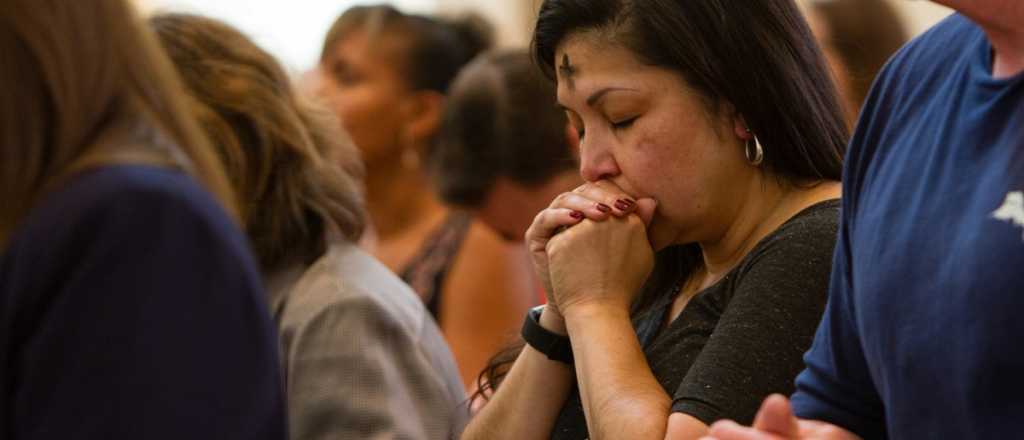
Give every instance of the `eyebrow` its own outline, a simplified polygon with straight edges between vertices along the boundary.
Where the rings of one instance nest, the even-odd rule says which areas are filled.
[[[588,97],[585,102],[588,107],[592,107],[606,95],[607,93],[615,91],[623,91],[638,92],[638,90],[624,87],[606,87],[595,92]],[[555,107],[562,110],[570,110],[562,104],[556,102]]]
[[[586,100],[587,106],[592,107],[606,95],[607,93],[615,91],[629,91],[636,92],[635,89],[620,87],[607,87],[597,91],[589,96]]]

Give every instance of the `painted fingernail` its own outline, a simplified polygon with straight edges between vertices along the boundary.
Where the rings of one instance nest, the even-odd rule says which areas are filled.
[[[615,202],[615,207],[622,211],[629,211],[635,206],[635,202],[629,199],[620,199]]]
[[[607,205],[602,203],[598,203],[597,205],[596,203],[596,207],[600,212],[607,213],[611,212],[612,208]]]
[[[578,211],[574,211],[570,213],[570,215],[571,217],[578,220],[582,220],[584,218],[584,214],[582,212]]]

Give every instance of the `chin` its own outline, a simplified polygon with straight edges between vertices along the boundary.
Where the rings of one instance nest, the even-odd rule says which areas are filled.
[[[658,252],[675,244],[675,234],[666,228],[660,228],[657,217],[651,224],[648,230],[648,240],[654,252]]]

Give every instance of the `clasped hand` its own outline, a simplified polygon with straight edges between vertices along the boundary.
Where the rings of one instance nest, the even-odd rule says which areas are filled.
[[[628,309],[653,267],[654,257],[646,232],[654,213],[657,203],[650,198],[634,199],[609,180],[584,184],[571,192],[562,194],[553,201],[549,207],[537,215],[526,235],[527,243],[536,272],[543,282],[548,296],[549,307],[553,305],[563,315],[579,305],[599,303]]]

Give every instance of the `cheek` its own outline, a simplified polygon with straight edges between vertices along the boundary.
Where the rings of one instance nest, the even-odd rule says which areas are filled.
[[[388,97],[369,87],[355,87],[340,91],[334,106],[336,112],[344,127],[349,133],[358,147],[363,151],[372,152],[383,150],[389,147],[385,144],[391,143],[398,126],[396,114],[393,110],[392,100]]]
[[[661,217],[672,222],[683,222],[701,210],[706,204],[709,157],[709,145],[703,145],[704,141],[685,129],[665,125],[663,129],[651,130],[636,144],[634,159],[623,165],[623,170],[637,196],[647,196],[655,198],[659,204],[658,212]]]

